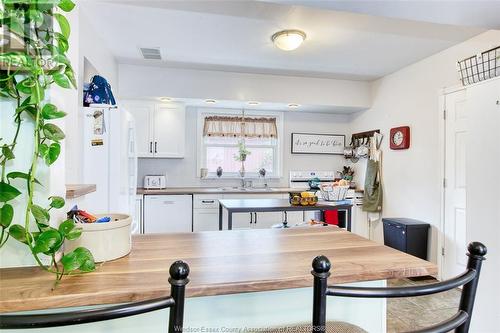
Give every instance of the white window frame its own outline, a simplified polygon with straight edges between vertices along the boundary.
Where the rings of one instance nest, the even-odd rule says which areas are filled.
[[[278,135],[278,141],[277,145],[263,145],[258,147],[271,147],[277,150],[275,154],[276,159],[272,175],[266,175],[266,178],[271,179],[278,179],[282,177],[283,173],[283,147],[284,143],[283,116],[283,112],[259,110],[245,110],[245,116],[252,117],[272,117],[276,118],[276,122]],[[203,135],[204,119],[208,116],[220,115],[231,116],[242,116],[242,109],[206,108],[198,108],[197,125],[197,173],[200,178],[200,169],[206,167],[206,152]],[[241,179],[240,175],[236,172],[222,174],[222,179]],[[251,179],[254,178],[258,178],[258,173],[247,172],[245,178]],[[217,179],[215,172],[209,172],[206,179]]]

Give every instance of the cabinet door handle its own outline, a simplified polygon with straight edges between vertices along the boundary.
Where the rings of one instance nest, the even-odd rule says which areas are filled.
[[[254,212],[254,224],[257,224],[257,214],[258,213]]]
[[[250,224],[254,223],[253,222],[253,214],[254,213],[250,212]]]
[[[154,147],[155,145],[154,151],[155,149],[155,153],[157,153],[157,143],[155,140],[155,144]]]
[[[213,203],[216,201],[212,200],[202,200],[202,203]]]
[[[152,150],[152,142],[150,142],[150,153],[154,152]]]

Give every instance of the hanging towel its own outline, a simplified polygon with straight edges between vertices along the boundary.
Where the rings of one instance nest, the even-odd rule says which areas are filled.
[[[383,193],[382,188],[380,181],[379,170],[379,161],[375,161],[370,158],[367,162],[367,167],[365,179],[364,195],[363,200],[363,210],[369,212],[380,212],[382,208]]]
[[[382,161],[382,152],[380,149],[382,135],[377,133],[370,141],[370,157],[367,162],[367,168],[366,172],[363,202],[363,210],[368,212],[377,213],[382,211],[383,198],[381,165]]]

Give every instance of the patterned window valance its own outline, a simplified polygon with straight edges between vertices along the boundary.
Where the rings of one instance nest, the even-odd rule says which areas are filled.
[[[203,136],[206,137],[242,137],[240,136],[251,138],[277,138],[277,131],[276,118],[263,117],[257,118],[234,116],[207,116],[204,121]]]

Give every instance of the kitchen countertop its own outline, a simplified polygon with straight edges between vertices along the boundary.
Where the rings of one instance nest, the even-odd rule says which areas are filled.
[[[305,191],[307,189],[301,189],[285,187],[271,187],[270,186],[271,190],[263,188],[253,188],[250,190],[242,190],[241,188],[221,187],[171,187],[163,189],[153,189],[137,188],[137,194],[141,195],[146,194],[146,195],[165,194],[269,194],[278,193],[276,194],[285,193]],[[361,193],[364,191],[356,189],[356,193]]]
[[[332,262],[332,275],[328,283],[339,283],[430,275],[435,275],[438,271],[434,264],[382,245],[335,227],[311,227],[305,228],[222,231],[193,233],[137,235],[133,236],[132,252],[126,257],[99,265],[96,272],[65,277],[59,286],[53,291],[54,276],[36,267],[10,268],[0,269],[0,312],[6,312],[127,302],[154,298],[169,294],[168,271],[170,264],[177,259],[185,260],[190,266],[190,282],[187,286],[186,292],[188,297],[230,294],[307,287],[312,287],[311,262],[314,257],[321,254],[328,256]]]

